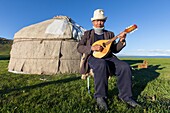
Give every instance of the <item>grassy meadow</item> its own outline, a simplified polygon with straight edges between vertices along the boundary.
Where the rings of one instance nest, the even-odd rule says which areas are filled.
[[[11,47],[12,43],[11,41],[2,41],[0,37],[0,60],[6,60],[10,58],[9,54],[10,54]]]
[[[90,78],[90,89],[91,93],[89,94],[87,90],[87,80],[81,80],[81,74],[70,74],[46,75],[27,75],[10,73],[7,71],[8,61],[7,57],[2,58],[1,56],[0,65],[0,112],[3,113],[96,113],[100,112],[95,105],[95,101],[93,97],[94,89],[93,78]],[[170,58],[120,58],[128,63],[134,68],[133,73],[133,91],[134,97],[143,107],[131,108],[126,104],[119,101],[117,97],[118,91],[116,84],[116,78],[114,75],[109,81],[109,98],[108,102],[109,106],[109,110],[108,113],[170,113]],[[149,67],[146,69],[137,69],[136,65],[142,62],[143,60],[147,60],[149,63]]]

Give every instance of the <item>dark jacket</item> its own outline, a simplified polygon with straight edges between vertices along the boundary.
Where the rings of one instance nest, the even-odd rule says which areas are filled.
[[[82,63],[80,66],[80,72],[81,74],[85,74],[89,72],[89,68],[88,63],[87,61],[89,56],[92,54],[91,47],[91,46],[94,42],[94,30],[92,29],[93,30],[89,30],[85,32],[80,41],[77,47],[78,52],[82,54],[83,54]],[[118,42],[117,44],[115,40],[113,43],[112,41],[112,45],[111,48],[110,48],[113,53],[117,53],[126,45],[122,45],[122,43]],[[110,39],[114,37],[114,33],[110,31],[104,30],[104,39]]]

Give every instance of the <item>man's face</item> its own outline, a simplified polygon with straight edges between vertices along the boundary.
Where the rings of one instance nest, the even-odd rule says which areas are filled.
[[[96,28],[100,28],[104,27],[105,20],[95,20],[93,21],[92,22],[94,27]]]

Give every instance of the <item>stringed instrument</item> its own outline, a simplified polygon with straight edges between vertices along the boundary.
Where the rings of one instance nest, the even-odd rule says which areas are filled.
[[[118,35],[108,40],[102,40],[96,41],[96,42],[92,44],[92,46],[99,45],[103,47],[103,50],[101,51],[95,51],[93,52],[93,56],[96,58],[102,58],[107,55],[110,51],[110,49],[112,42],[116,40],[118,37],[119,39]],[[137,30],[137,25],[135,24],[131,26],[130,26],[124,30],[124,32],[129,33],[135,30],[136,28]]]

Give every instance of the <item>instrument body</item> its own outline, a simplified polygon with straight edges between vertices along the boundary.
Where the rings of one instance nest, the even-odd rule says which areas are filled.
[[[95,51],[93,52],[93,56],[96,58],[102,58],[108,54],[110,53],[110,48],[112,44],[112,42],[116,40],[116,39],[120,37],[116,36],[108,40],[102,40],[96,41],[96,42],[92,44],[92,46],[99,45],[104,48],[103,49],[102,51]],[[137,30],[137,25],[135,24],[125,29],[124,32],[129,33],[135,30],[136,28]]]

